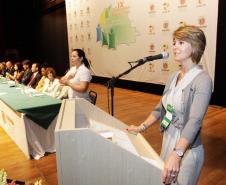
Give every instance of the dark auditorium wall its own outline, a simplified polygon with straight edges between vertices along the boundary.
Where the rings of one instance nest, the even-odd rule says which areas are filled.
[[[2,1],[0,1],[0,62],[3,60],[2,57],[4,53],[4,47],[5,43],[4,38],[4,27],[1,25],[5,24],[3,22],[3,8]]]
[[[22,1],[6,0],[1,2],[2,9],[1,14],[1,19],[4,20],[0,23],[2,31],[0,33],[4,40],[1,56],[4,56],[5,52],[10,49],[14,49],[18,50],[20,59],[24,58],[23,57],[23,56],[30,57],[32,56],[32,51],[34,42],[33,41],[33,26],[32,22],[33,18],[33,6],[32,1],[26,0]]]
[[[11,49],[18,50],[19,56],[19,61],[27,58],[31,59],[33,62],[48,63],[56,69],[58,75],[63,75],[65,71],[69,66],[67,32],[66,18],[65,3],[61,0],[56,1],[52,4],[55,6],[47,6],[43,4],[41,0],[25,0],[21,1],[9,0],[0,1],[0,47],[0,61],[5,55],[5,51]],[[59,6],[58,1],[60,4]]]
[[[48,63],[56,69],[58,75],[62,76],[69,67],[68,45],[66,16],[65,3],[60,4],[56,7],[46,9],[40,13],[39,14],[36,19],[35,32],[36,46],[35,55],[39,57],[41,61]]]
[[[226,5],[226,1],[224,0],[219,0],[218,26],[217,39],[216,59],[215,73],[215,77],[214,92],[213,94],[211,103],[213,104],[220,105],[226,107],[226,86],[225,88],[226,80],[226,50],[225,52],[226,44],[226,23],[225,25],[226,19],[225,13]]]

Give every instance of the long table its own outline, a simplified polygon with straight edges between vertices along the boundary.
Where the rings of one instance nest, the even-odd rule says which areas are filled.
[[[30,155],[37,159],[44,156],[45,152],[55,152],[54,131],[56,123],[57,117],[61,104],[61,100],[55,99],[51,97],[37,92],[22,85],[17,85],[12,82],[5,79],[0,79],[0,124],[3,128],[19,147],[25,154],[30,159]]]

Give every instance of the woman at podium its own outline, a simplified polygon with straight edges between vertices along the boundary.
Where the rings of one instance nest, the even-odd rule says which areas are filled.
[[[155,108],[144,122],[139,126],[132,125],[128,127],[128,131],[142,132],[159,120],[162,132],[163,132],[163,140],[161,153],[161,157],[165,163],[162,178],[163,184],[189,185],[193,185],[197,184],[200,173],[204,160],[204,151],[200,136],[200,133],[203,119],[208,107],[212,92],[212,82],[210,76],[198,65],[205,49],[206,43],[206,39],[202,30],[195,26],[184,25],[173,32],[173,46],[174,60],[179,63],[180,69],[168,79],[160,103]]]
[[[91,74],[89,70],[90,66],[88,61],[83,50],[79,49],[73,49],[71,55],[71,62],[73,67],[69,71],[65,76],[60,79],[60,83],[68,87],[67,91],[69,99],[77,97],[82,98],[88,99],[88,90],[89,84],[91,80]]]

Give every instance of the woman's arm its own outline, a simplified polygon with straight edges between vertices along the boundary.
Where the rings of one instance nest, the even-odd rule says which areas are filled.
[[[11,74],[7,72],[6,74],[6,78],[10,79],[11,80],[15,80],[15,78],[16,74],[12,75]],[[15,71],[14,73],[16,73]]]
[[[154,116],[153,114],[150,114],[145,121],[138,126],[132,125],[129,126],[126,130],[130,132],[134,132],[136,133],[141,132],[145,130],[157,121],[157,120]]]
[[[159,103],[148,117],[138,126],[130,125],[126,130],[130,132],[134,132],[136,133],[141,132],[147,129],[148,128],[157,121],[159,120],[161,112],[161,103]]]
[[[22,72],[18,72],[16,75],[16,76],[15,80],[20,83],[24,74],[24,71],[20,71]]]
[[[81,71],[77,71],[77,72],[73,78],[74,79],[78,78],[79,79],[77,83],[73,82],[75,80],[65,79],[61,79],[60,83],[61,82],[64,85],[69,86],[75,91],[80,92],[78,93],[83,93],[87,91],[89,86],[89,83],[91,79],[91,75],[89,70],[84,69]]]
[[[87,91],[89,86],[89,82],[83,81],[81,81],[77,84],[72,83],[68,80],[66,80],[62,83],[65,85],[69,86],[74,90],[78,92],[83,93]]]

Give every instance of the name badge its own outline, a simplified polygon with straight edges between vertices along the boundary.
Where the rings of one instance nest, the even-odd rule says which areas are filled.
[[[165,129],[171,124],[173,116],[173,106],[169,104],[167,104],[167,111],[162,121],[161,121],[160,125]]]

